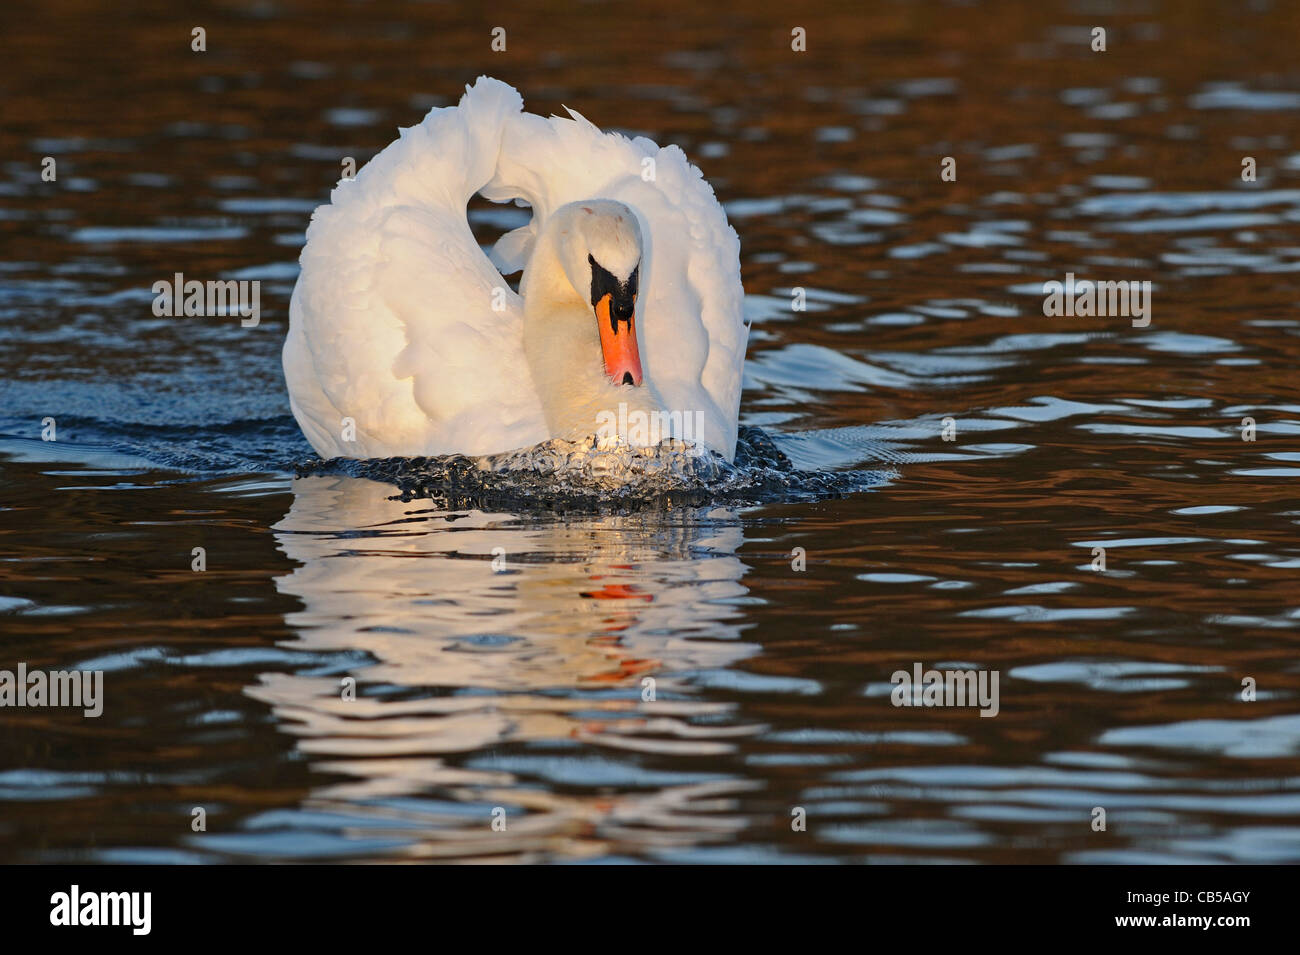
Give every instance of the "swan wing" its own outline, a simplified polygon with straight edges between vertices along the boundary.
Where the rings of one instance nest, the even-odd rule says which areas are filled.
[[[353,181],[342,181],[313,215],[290,308],[290,329],[282,357],[293,410],[309,440],[322,456],[364,457],[460,453],[489,454],[531,445],[547,438],[543,414],[522,350],[522,303],[475,241],[466,218],[466,202],[494,175],[505,125],[523,109],[519,95],[507,85],[482,77],[456,107],[435,109],[367,164]]]

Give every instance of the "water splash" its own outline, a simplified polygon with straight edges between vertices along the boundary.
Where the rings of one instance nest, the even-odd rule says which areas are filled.
[[[806,471],[798,469],[765,432],[756,427],[740,426],[735,462],[672,438],[650,447],[599,444],[594,435],[580,440],[553,439],[529,448],[486,457],[448,456],[360,460],[340,458],[302,462],[296,468],[298,475],[342,474],[394,484],[401,500],[428,499],[447,509],[623,511],[717,504],[749,504],[821,500],[869,490],[886,482],[895,472],[878,470]]]

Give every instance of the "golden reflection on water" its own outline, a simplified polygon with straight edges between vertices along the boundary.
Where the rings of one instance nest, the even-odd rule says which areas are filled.
[[[341,674],[266,673],[246,692],[271,707],[280,725],[319,771],[353,778],[314,790],[313,805],[373,814],[401,828],[403,812],[370,803],[435,789],[477,808],[478,815],[406,810],[410,854],[524,852],[543,839],[549,850],[578,855],[609,851],[609,846],[588,844],[587,830],[645,831],[632,844],[682,845],[744,824],[722,812],[726,794],[751,787],[736,779],[665,785],[649,793],[573,795],[519,786],[510,771],[446,766],[440,755],[490,751],[499,744],[562,740],[625,752],[704,757],[734,752],[736,740],[763,729],[729,720],[729,704],[703,701],[677,674],[730,666],[759,650],[741,639],[737,598],[745,596],[745,565],[734,555],[743,535],[734,515],[722,509],[680,512],[667,522],[658,514],[525,521],[511,514],[446,513],[394,498],[391,486],[344,476],[295,478],[292,508],[274,528],[281,550],[300,566],[275,584],[304,605],[287,619],[299,636],[287,646],[321,652],[350,651],[359,661],[347,674],[360,686],[355,698],[344,699]],[[509,840],[488,828],[485,807],[501,803],[510,808]]]

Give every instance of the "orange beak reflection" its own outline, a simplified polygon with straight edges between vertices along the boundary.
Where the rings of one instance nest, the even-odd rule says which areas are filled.
[[[595,308],[606,374],[614,384],[642,385],[643,376],[636,336],[634,315],[622,320],[611,316],[612,294],[607,293],[597,301]]]

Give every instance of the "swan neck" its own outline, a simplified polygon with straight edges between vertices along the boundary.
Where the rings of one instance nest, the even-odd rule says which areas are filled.
[[[652,387],[616,387],[606,375],[595,311],[569,281],[550,236],[544,232],[532,254],[520,288],[524,301],[523,348],[552,438],[574,439],[598,432],[602,413],[617,413],[620,403],[634,410],[658,409],[659,400]]]

